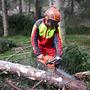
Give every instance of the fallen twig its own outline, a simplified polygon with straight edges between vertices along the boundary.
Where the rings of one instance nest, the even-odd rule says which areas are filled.
[[[6,58],[6,61],[10,60],[11,58],[17,54],[18,54],[24,50],[31,47],[32,46],[30,46],[23,48],[21,46],[21,50],[11,55],[10,57]]]
[[[8,79],[9,78],[5,79],[5,83],[6,83],[11,86],[14,90],[23,90],[21,89],[15,85],[13,81]]]
[[[44,81],[42,80],[39,81],[39,82],[34,85],[31,89],[32,90],[33,90]]]

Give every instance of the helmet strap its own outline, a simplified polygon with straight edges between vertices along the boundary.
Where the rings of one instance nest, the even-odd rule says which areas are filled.
[[[49,26],[48,23],[48,18],[49,20],[48,16],[45,16],[45,20],[44,21],[47,26]]]

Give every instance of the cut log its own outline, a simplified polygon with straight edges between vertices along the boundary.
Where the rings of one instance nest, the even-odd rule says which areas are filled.
[[[80,72],[75,74],[75,78],[76,77],[80,79],[84,79],[88,77],[90,77],[90,71],[86,71],[84,72]]]
[[[72,77],[64,72],[57,70],[56,73],[53,74],[52,72],[40,70],[38,69],[33,68],[35,67],[29,66],[25,66],[20,64],[8,62],[6,61],[0,60],[0,71],[8,72],[13,74],[17,74],[19,76],[23,76],[29,79],[36,80],[42,80],[44,82],[57,87],[60,88],[64,87],[63,86],[67,87],[68,90],[86,90],[86,85],[85,87],[84,82],[77,80],[73,77]]]

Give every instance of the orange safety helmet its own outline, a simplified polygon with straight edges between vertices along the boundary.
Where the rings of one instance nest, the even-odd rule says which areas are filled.
[[[45,16],[48,16],[48,18],[55,21],[60,22],[60,12],[56,9],[57,8],[53,6],[51,7],[45,12]]]

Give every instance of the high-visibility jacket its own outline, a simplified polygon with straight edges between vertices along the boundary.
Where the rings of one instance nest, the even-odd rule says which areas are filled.
[[[50,52],[55,53],[55,55],[61,56],[62,54],[62,42],[61,35],[61,31],[59,26],[53,28],[49,27],[46,25],[45,24],[45,20],[44,19],[40,19],[37,21],[36,22],[33,27],[31,35],[31,43],[33,47],[34,51],[36,55],[43,54],[44,51],[45,53],[45,50],[48,51],[46,54]],[[52,50],[55,49],[54,51]]]

